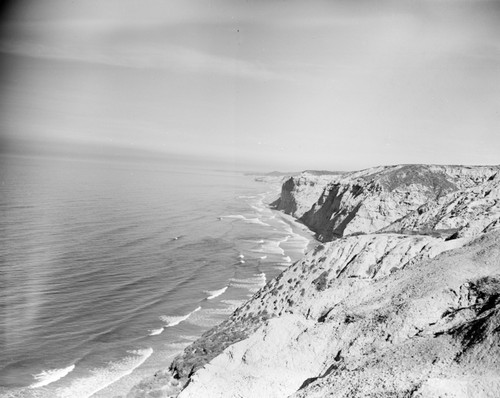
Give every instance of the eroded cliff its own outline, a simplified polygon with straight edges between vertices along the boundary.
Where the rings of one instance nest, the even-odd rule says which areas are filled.
[[[378,256],[369,261],[352,262],[346,273],[339,273],[339,268],[320,268],[310,276],[309,267],[323,257],[328,248],[320,250],[314,260],[286,271],[281,279],[268,286],[272,290],[284,286],[280,295],[262,292],[262,303],[268,303],[271,297],[286,308],[268,320],[250,337],[231,346],[191,377],[191,382],[180,397],[328,397],[439,397],[496,397],[500,391],[500,333],[500,287],[499,260],[500,234],[496,232],[485,236],[459,249],[438,255],[432,259],[420,249],[415,249],[425,260],[420,259],[409,266],[407,262],[394,262],[385,259],[392,272],[388,278],[385,272],[373,277],[367,276],[367,264],[376,264]],[[396,255],[412,238],[402,238],[401,246],[392,253]],[[307,276],[296,291],[295,282],[304,272]],[[393,265],[400,263],[405,271],[395,271]],[[254,300],[253,309],[261,308]]]
[[[293,214],[316,231],[323,242],[271,281],[220,325],[206,333],[173,362],[169,372],[159,372],[157,378],[171,387],[152,390],[150,396],[168,396],[183,389],[178,397],[442,397],[500,397],[500,252],[500,175],[498,167],[412,166],[380,167],[309,182],[305,175],[285,183],[276,207]]]
[[[281,196],[274,204],[276,208],[296,217],[317,234],[319,240],[327,241],[344,236],[363,233],[372,233],[385,227],[425,204],[437,202],[448,194],[476,186],[482,183],[500,170],[497,166],[448,166],[426,165],[399,165],[373,168],[323,179],[319,185],[316,181],[311,181],[316,189],[307,189],[309,179],[305,176],[290,178],[283,186]],[[320,187],[324,189],[319,196],[317,192]]]

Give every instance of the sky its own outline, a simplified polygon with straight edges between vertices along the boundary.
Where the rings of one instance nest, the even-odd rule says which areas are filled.
[[[0,41],[0,152],[8,153],[116,156],[140,156],[215,162],[236,169],[296,171],[307,169],[350,170],[386,164],[413,163],[460,164],[500,164],[500,1],[476,0],[395,1],[373,0],[336,0],[324,1],[264,0],[17,0],[1,2]]]

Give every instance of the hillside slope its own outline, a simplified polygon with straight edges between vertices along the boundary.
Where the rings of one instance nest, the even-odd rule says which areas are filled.
[[[273,206],[293,213],[318,233],[323,242],[271,281],[220,325],[207,332],[173,361],[169,371],[159,372],[148,390],[137,391],[129,396],[175,396],[181,391],[179,397],[445,397],[499,397],[500,392],[500,174],[497,167],[422,166],[413,165],[383,167],[317,180],[317,176],[302,176],[284,184],[281,197]]]
[[[418,261],[406,267],[407,262],[398,262],[405,271],[393,271],[395,263],[386,257],[402,252],[414,238],[404,238],[385,256],[351,262],[347,269],[327,266],[311,271],[322,257],[335,257],[339,250],[323,249],[303,263],[291,268],[250,303],[249,310],[262,311],[269,308],[275,300],[283,308],[248,338],[231,346],[192,376],[191,382],[179,397],[327,397],[427,397],[436,396],[463,397],[498,397],[500,392],[500,232],[484,236],[460,249],[444,253],[431,260]],[[392,272],[388,278],[385,272],[373,277],[367,275],[367,264],[376,264],[380,260]],[[372,251],[360,250],[366,255],[372,255]],[[369,242],[362,242],[364,250]],[[279,294],[270,293],[278,288]],[[341,259],[336,265],[345,264]],[[421,248],[414,251],[421,254]]]
[[[476,186],[484,182],[500,170],[499,166],[447,166],[425,165],[398,165],[373,168],[332,177],[327,181],[325,177],[320,184],[304,176],[294,177],[285,182],[280,198],[273,204],[276,209],[295,216],[317,234],[318,240],[325,241],[348,235],[375,232],[385,227],[425,204],[437,201],[449,194]],[[314,184],[315,189],[307,189],[307,184]],[[324,188],[319,196],[318,187]]]

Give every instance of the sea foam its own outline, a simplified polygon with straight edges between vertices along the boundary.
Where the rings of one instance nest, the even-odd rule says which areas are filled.
[[[43,371],[38,374],[32,376],[38,381],[28,387],[30,388],[36,388],[40,387],[45,386],[58,380],[62,378],[71,372],[75,368],[74,364],[65,368],[46,370]]]
[[[228,215],[220,217],[223,218],[238,219],[243,221],[247,223],[256,224],[264,226],[270,226],[269,224],[265,223],[261,220],[258,218],[248,218],[242,215]]]
[[[186,315],[182,316],[160,316],[160,319],[166,323],[165,327],[171,327],[177,325],[182,322],[188,319],[191,315],[200,310],[201,310],[201,307],[197,307],[196,309]]]
[[[283,256],[285,255],[285,251],[280,247],[280,244],[284,241],[281,241],[271,240],[261,244],[261,248],[255,251],[271,254],[278,254]]]
[[[149,333],[150,336],[158,335],[162,333],[164,329],[163,326],[162,328],[154,329],[150,330]]]
[[[271,225],[264,222],[258,218],[246,218],[244,221],[248,223],[261,225],[264,226],[269,226]]]
[[[207,300],[210,300],[215,298],[221,295],[227,290],[228,286],[226,286],[221,289],[212,291],[206,291],[204,292],[210,295],[207,298]]]
[[[90,372],[91,376],[77,379],[71,383],[70,387],[61,388],[57,389],[55,396],[69,398],[87,398],[114,383],[123,377],[130,374],[138,367],[142,364],[154,353],[152,348],[138,350],[126,351],[130,355],[118,361],[109,363],[107,367],[91,369]]]
[[[266,284],[266,274],[262,272],[263,273],[255,274],[250,278],[246,279],[240,279],[232,278],[230,281],[230,286],[237,288],[247,289],[249,292],[254,293],[256,292]]]
[[[247,219],[242,215],[225,215],[227,216],[222,216],[222,218],[227,218],[242,219]]]

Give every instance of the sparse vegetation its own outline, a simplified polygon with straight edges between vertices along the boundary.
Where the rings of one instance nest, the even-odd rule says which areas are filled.
[[[322,244],[317,245],[314,249],[314,250],[313,254],[315,255],[321,251],[324,250],[325,246]]]
[[[328,277],[329,273],[328,271],[324,271],[315,279],[312,282],[315,286],[318,291],[322,291],[326,289],[328,282]]]

